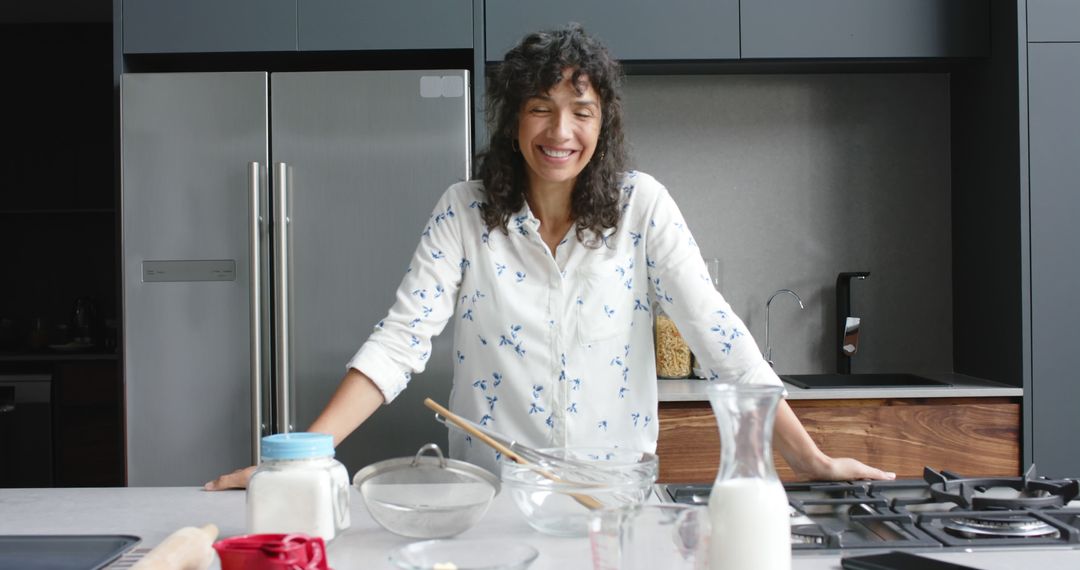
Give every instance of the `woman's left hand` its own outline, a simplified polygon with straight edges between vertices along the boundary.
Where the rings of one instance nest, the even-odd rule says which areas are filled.
[[[864,479],[887,480],[895,479],[895,473],[884,471],[864,464],[856,459],[848,458],[834,458],[821,451],[805,429],[787,402],[782,400],[777,409],[774,436],[775,446],[794,471],[800,480],[825,481],[835,481]]]
[[[896,478],[895,472],[888,472],[865,464],[853,458],[835,458],[824,456],[818,461],[814,461],[813,466],[796,472],[800,479],[818,481],[833,481],[866,479],[877,480],[892,480]]]

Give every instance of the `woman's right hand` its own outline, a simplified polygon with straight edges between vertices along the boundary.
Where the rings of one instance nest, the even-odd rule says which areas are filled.
[[[254,465],[249,467],[238,469],[230,473],[222,475],[216,479],[205,484],[203,490],[212,491],[218,491],[230,489],[242,489],[246,488],[250,479],[256,468]]]
[[[324,410],[307,431],[332,434],[335,446],[357,427],[385,401],[381,392],[371,379],[356,369],[350,369],[342,380],[337,390]],[[205,484],[203,490],[214,491],[246,488],[256,467],[252,466],[233,471]]]

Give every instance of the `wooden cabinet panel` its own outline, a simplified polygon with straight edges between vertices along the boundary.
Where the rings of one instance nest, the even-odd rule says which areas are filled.
[[[946,469],[968,476],[1014,476],[1020,474],[1020,403],[1009,398],[958,398],[938,399],[795,400],[788,402],[822,450],[834,457],[853,457],[883,469],[896,472],[898,478],[920,478],[924,466]],[[664,402],[659,410],[660,432],[657,452],[660,458],[660,482],[712,482],[719,465],[719,436],[715,420],[708,402]],[[799,480],[774,449],[774,462],[783,481]]]
[[[68,362],[56,364],[54,368],[53,435],[53,477],[55,486],[119,486],[124,484],[123,431],[120,381],[116,361]]]
[[[118,381],[115,363],[77,363],[56,363],[54,370],[56,385],[55,404],[60,405],[117,405],[121,394],[118,387]]]

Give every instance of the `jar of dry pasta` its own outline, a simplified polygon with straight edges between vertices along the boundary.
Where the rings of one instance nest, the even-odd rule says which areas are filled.
[[[691,375],[692,367],[690,349],[672,320],[658,307],[654,324],[654,329],[657,375],[661,378],[686,378]]]

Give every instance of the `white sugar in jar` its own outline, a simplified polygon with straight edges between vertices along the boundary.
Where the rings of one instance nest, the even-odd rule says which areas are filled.
[[[261,447],[262,459],[247,486],[247,532],[254,534],[279,533],[301,533],[329,541],[350,526],[348,474],[344,466],[335,460],[332,437],[326,434],[298,432],[263,437]]]

